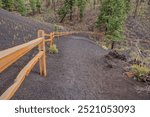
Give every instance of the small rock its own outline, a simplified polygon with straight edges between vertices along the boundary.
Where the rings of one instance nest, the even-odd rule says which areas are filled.
[[[124,73],[126,74],[128,78],[133,78],[135,76],[133,72],[128,72]]]
[[[118,53],[115,49],[114,51],[111,51],[107,54],[110,56],[116,59],[121,59],[119,60],[127,61],[127,59],[125,55],[123,54]]]

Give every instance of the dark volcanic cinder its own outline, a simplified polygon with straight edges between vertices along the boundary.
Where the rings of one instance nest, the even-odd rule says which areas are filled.
[[[40,77],[38,63],[36,66],[25,80],[21,86],[12,99],[17,100],[25,100],[38,99],[36,100],[47,99],[51,100],[54,99],[56,100],[61,99],[77,99],[75,100],[84,99],[94,99],[92,100],[101,99],[150,99],[150,94],[145,92],[139,94],[136,90],[136,84],[125,79],[125,77],[123,74],[123,69],[119,66],[119,62],[115,67],[110,68],[106,67],[104,57],[108,52],[104,50],[97,45],[81,35],[82,36],[70,36],[61,38],[55,42],[59,50],[58,54],[53,55],[48,52],[48,46],[47,49],[47,78]],[[48,32],[51,32],[52,26],[48,25],[38,22],[33,21],[30,19],[15,15],[3,10],[0,10],[0,50],[2,50],[28,41],[33,39],[37,37],[36,33],[38,29],[43,29]],[[0,94],[2,94],[13,82],[19,72],[27,63],[37,52],[33,50],[32,52],[28,54],[0,75]]]

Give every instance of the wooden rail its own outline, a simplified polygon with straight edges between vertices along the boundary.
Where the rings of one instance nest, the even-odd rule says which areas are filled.
[[[39,61],[40,71],[40,75],[46,76],[46,61],[45,46],[44,31],[40,30],[38,32],[38,39],[36,39],[27,43],[11,48],[0,52],[0,73],[1,73],[10,66],[14,63],[19,59],[30,51],[37,46],[38,46],[39,52],[27,65],[23,68],[17,77],[14,82],[0,97],[1,100],[7,100],[12,98],[12,97],[19,88],[22,83],[24,80],[27,75],[28,77],[28,75],[38,61]]]
[[[65,36],[76,34],[84,34],[93,35],[102,36],[105,34],[103,33],[92,32],[80,31],[73,31],[69,32],[53,32],[49,34],[45,34],[43,35],[51,38],[44,41],[46,42],[50,42],[50,48],[52,46],[54,42],[54,38],[56,37],[60,37]]]
[[[11,99],[16,92],[18,90],[22,83],[29,74],[38,61],[39,61],[40,73],[41,76],[46,76],[46,55],[45,42],[50,42],[50,46],[52,46],[54,41],[54,38],[57,37],[70,35],[75,34],[84,33],[92,35],[97,35],[102,36],[103,34],[103,33],[85,32],[76,32],[78,31],[70,32],[53,32],[49,34],[45,34],[43,30],[39,30],[38,33],[38,38],[34,40],[29,42],[12,48],[2,51],[0,51],[0,73],[1,73],[5,70],[22,57],[30,51],[37,46],[39,51],[37,55],[24,67],[18,75],[14,82],[0,97],[1,100],[6,100]],[[47,36],[51,39],[45,39],[45,36]]]
[[[34,40],[28,43],[15,47],[5,50],[0,52],[0,73],[2,72],[16,61],[31,50],[36,46],[34,45],[37,45],[41,43],[43,39],[41,38]]]

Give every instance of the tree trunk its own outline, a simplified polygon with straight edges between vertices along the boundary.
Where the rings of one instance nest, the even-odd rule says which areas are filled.
[[[150,0],[148,1],[148,5],[150,5]]]
[[[54,4],[53,8],[54,6],[54,13],[56,10],[56,4],[54,0],[53,6]]]
[[[96,7],[96,0],[92,1],[94,2],[93,4],[94,10]]]
[[[48,8],[50,5],[50,1],[48,0],[46,0],[46,7]]]
[[[64,14],[64,15],[60,21],[60,23],[62,23],[67,14],[68,13]]]
[[[72,21],[73,13],[73,7],[71,5],[70,10],[70,21]]]
[[[114,49],[115,43],[115,41],[112,41],[111,45],[111,49]]]
[[[72,10],[70,13],[70,21],[72,21],[72,16],[73,18],[72,14]]]
[[[136,0],[135,12],[134,13],[134,19],[136,17],[138,13],[138,9],[140,1],[141,0]]]

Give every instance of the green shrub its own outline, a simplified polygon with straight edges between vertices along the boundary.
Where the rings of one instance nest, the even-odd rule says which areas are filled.
[[[58,25],[55,24],[54,27],[54,31],[57,32],[58,32]]]
[[[14,2],[16,1],[12,0],[1,0],[3,1],[3,5],[4,9],[11,11],[14,9]]]
[[[3,4],[2,5],[2,0],[0,0],[0,8],[2,8]]]
[[[18,12],[22,13],[21,14],[21,15],[26,16],[27,14],[27,10],[25,6],[24,0],[19,0],[15,3],[17,3],[17,8]]]
[[[33,14],[34,15],[36,11],[36,0],[29,0],[31,9]]]
[[[147,67],[138,65],[134,64],[136,65],[132,65],[132,71],[139,80],[142,76],[145,76],[149,74],[150,73],[150,69]]]
[[[42,1],[40,0],[36,0],[36,6],[38,13],[41,13]]]
[[[80,19],[82,19],[84,15],[84,11],[86,6],[87,0],[77,0],[77,5],[79,9],[80,13]]]
[[[56,45],[54,43],[53,46],[50,47],[50,52],[51,54],[55,54],[58,53],[58,50]]]

